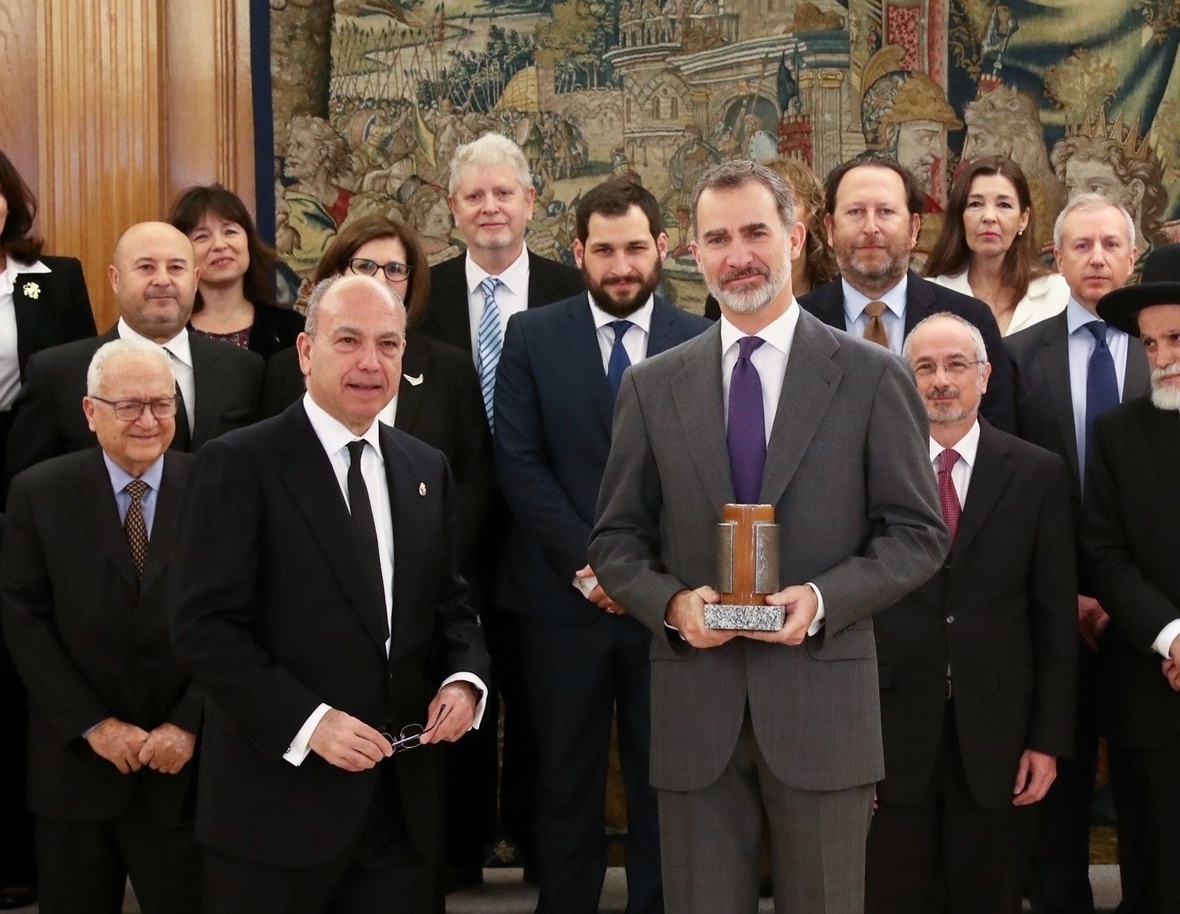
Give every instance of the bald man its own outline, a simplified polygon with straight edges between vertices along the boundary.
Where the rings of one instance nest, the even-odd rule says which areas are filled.
[[[185,235],[167,223],[147,222],[130,226],[119,239],[108,273],[120,314],[117,324],[100,336],[47,349],[28,359],[23,387],[14,404],[14,423],[8,440],[7,483],[17,472],[51,457],[91,447],[97,442],[80,411],[89,361],[100,346],[112,340],[142,338],[162,346],[169,353],[183,406],[178,412],[173,449],[194,452],[206,441],[255,421],[265,364],[258,355],[230,344],[189,333],[187,325],[194,303],[199,275],[191,243]]]

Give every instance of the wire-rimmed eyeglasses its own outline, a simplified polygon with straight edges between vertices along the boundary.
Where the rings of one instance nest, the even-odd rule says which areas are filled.
[[[353,258],[348,261],[348,267],[351,272],[371,277],[375,276],[379,271],[384,273],[386,280],[393,282],[406,280],[412,271],[411,265],[402,262],[392,261],[382,264],[366,258]]]
[[[427,727],[419,724],[409,724],[403,727],[396,738],[392,734],[388,728],[382,729],[381,733],[389,742],[394,752],[416,748],[421,745],[421,737],[436,728],[446,710],[447,706],[444,702],[440,707],[434,723]]]

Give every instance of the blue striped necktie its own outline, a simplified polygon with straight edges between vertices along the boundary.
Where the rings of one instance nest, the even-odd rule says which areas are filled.
[[[480,287],[484,294],[484,306],[477,332],[477,341],[479,361],[479,374],[482,396],[490,427],[494,432],[494,395],[496,371],[502,349],[502,338],[499,309],[495,297],[495,291],[502,283],[498,278],[490,276],[481,281]]]

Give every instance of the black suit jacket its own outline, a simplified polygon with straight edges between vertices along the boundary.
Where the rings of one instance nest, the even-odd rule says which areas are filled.
[[[981,402],[980,415],[996,428],[1013,434],[1016,430],[1012,369],[996,321],[989,307],[979,300],[945,288],[922,278],[912,271],[908,272],[904,335],[908,335],[919,322],[933,314],[946,311],[959,315],[977,327],[985,343],[992,370],[987,390]],[[841,282],[838,278],[798,298],[800,305],[828,325],[847,331]]]
[[[144,769],[126,776],[92,750],[81,734],[110,716],[150,730],[168,721],[196,735],[202,718],[203,699],[174,655],[168,633],[166,600],[170,561],[185,484],[193,458],[188,454],[166,453],[142,583],[137,587],[130,552],[101,450],[94,448],[48,460],[16,476],[11,490],[0,567],[0,591],[5,636],[30,697],[27,803],[36,814],[59,820],[108,820],[124,812],[136,790],[144,791],[161,822],[174,825],[192,814],[186,804],[194,765],[190,762],[175,776]]]
[[[472,352],[468,294],[466,276],[466,253],[430,267],[430,292],[427,311],[420,328],[426,335],[461,348],[468,353]],[[584,280],[577,269],[529,252],[528,308],[534,308],[566,298],[584,290]]]
[[[1076,649],[1076,589],[1068,478],[1061,458],[981,422],[980,441],[954,548],[936,576],[874,619],[880,677],[885,776],[877,791],[884,801],[913,804],[928,794],[942,744],[942,728],[946,707],[948,663],[951,671],[958,742],[968,786],[977,804],[994,810],[1010,806],[1020,755],[1027,748],[1058,756],[1072,756]]]
[[[1115,703],[1112,737],[1136,749],[1154,749],[1173,741],[1180,732],[1180,694],[1171,689],[1161,671],[1162,658],[1150,648],[1164,626],[1180,617],[1180,548],[1172,531],[1180,509],[1180,414],[1156,409],[1147,396],[1122,405],[1099,418],[1095,429],[1096,444],[1088,469],[1083,542],[1090,562],[1098,599],[1117,625],[1107,628],[1115,634],[1112,643]]]
[[[10,476],[47,458],[93,446],[97,440],[87,425],[81,404],[86,392],[86,374],[92,356],[104,343],[119,339],[117,325],[99,337],[73,342],[35,354],[27,363],[24,383],[14,406],[14,420],[8,443],[7,468]],[[194,451],[210,439],[256,420],[265,366],[260,356],[233,345],[190,333],[189,338],[194,367],[196,412],[189,450]]]
[[[330,462],[300,402],[282,414],[208,443],[197,456],[183,508],[171,580],[172,635],[179,655],[209,694],[199,771],[196,834],[205,846],[236,858],[285,867],[313,867],[342,852],[364,820],[377,783],[378,769],[348,773],[312,753],[297,768],[281,758],[295,735],[322,702],[380,728],[420,723],[441,681],[449,674],[468,670],[488,682],[489,663],[463,581],[455,572],[452,524],[454,486],[441,453],[402,432],[383,426],[380,432],[394,522],[394,575],[390,657],[385,655],[385,604],[363,569],[357,536]],[[380,763],[396,766],[406,825],[420,853],[432,858],[439,844],[438,747],[421,747]]]
[[[585,566],[602,475],[610,449],[614,401],[607,380],[586,292],[548,306],[513,315],[508,324],[495,387],[497,478],[514,518],[497,579],[496,605],[574,624],[595,621],[602,613],[570,585],[575,571]],[[705,331],[711,323],[657,298],[653,307],[647,355],[654,356]]]
[[[394,427],[444,452],[457,485],[456,516],[456,545],[461,559],[469,555],[487,514],[494,482],[491,443],[477,375],[469,353],[433,339],[412,328],[407,333]],[[276,415],[303,396],[307,387],[298,363],[297,350],[293,347],[280,352],[268,362],[263,396],[264,412],[269,416]]]
[[[22,373],[30,356],[39,351],[68,342],[96,336],[96,327],[80,262],[76,258],[41,256],[40,260],[50,268],[50,273],[17,274],[13,295],[17,329],[18,362]]]

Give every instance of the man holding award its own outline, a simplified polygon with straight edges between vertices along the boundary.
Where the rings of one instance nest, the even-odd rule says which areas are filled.
[[[865,848],[875,782],[883,776],[876,660],[871,616],[926,581],[938,568],[949,548],[927,450],[927,417],[906,365],[894,354],[823,325],[796,306],[789,269],[804,240],[789,188],[763,166],[737,161],[713,166],[696,191],[694,257],[722,311],[722,320],[696,339],[634,366],[622,383],[589,559],[606,591],[653,632],[651,779],[659,794],[665,908],[686,914],[749,914],[757,909],[759,843],[768,821],[776,910],[813,914],[859,914],[863,909]],[[777,583],[766,587],[768,531],[741,529],[760,520],[742,515],[722,526],[727,504],[769,504],[777,531]],[[763,555],[724,555],[728,543],[744,545]],[[866,234],[866,257],[881,256]]]

